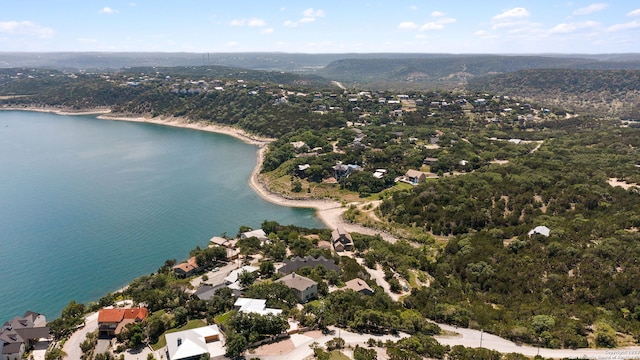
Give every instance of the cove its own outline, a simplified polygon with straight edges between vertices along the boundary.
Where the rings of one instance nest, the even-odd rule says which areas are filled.
[[[81,303],[97,300],[108,292],[118,290],[136,277],[154,272],[168,259],[184,260],[195,246],[205,247],[211,237],[225,233],[233,237],[242,224],[257,228],[265,220],[307,227],[325,228],[312,209],[282,207],[268,202],[256,194],[247,183],[256,161],[256,147],[226,135],[143,123],[98,120],[95,116],[71,116],[19,111],[0,111],[0,284],[0,321],[4,322],[29,310],[45,314],[51,321],[71,299]]]

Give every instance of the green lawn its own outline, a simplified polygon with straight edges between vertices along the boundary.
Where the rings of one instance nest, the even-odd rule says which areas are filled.
[[[349,357],[348,357],[338,350],[335,350],[330,353],[330,355],[331,355],[329,359],[332,360],[350,360]]]
[[[152,350],[158,350],[166,346],[166,341],[165,334],[170,333],[202,327],[208,324],[203,320],[190,320],[187,324],[182,327],[174,329],[171,329],[162,334],[159,338],[158,342],[155,344],[151,344]]]
[[[225,325],[229,319],[235,312],[234,309],[223,314],[218,316],[214,319],[215,323]]]

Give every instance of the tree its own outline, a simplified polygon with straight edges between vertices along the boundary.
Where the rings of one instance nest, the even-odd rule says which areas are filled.
[[[61,360],[66,357],[67,357],[67,354],[63,351],[61,347],[54,347],[52,348],[47,350],[45,354],[45,360]]]
[[[345,340],[339,337],[336,337],[326,342],[326,346],[328,351],[332,351],[338,349],[338,350],[344,348],[345,344]]]
[[[246,288],[250,286],[255,280],[255,274],[251,272],[244,270],[238,274],[238,280],[242,288]]]
[[[248,344],[248,343],[245,337],[236,333],[232,332],[227,335],[227,340],[225,345],[226,347],[226,351],[225,355],[231,358],[236,358],[240,356]]]
[[[356,346],[353,353],[354,356],[354,360],[376,360],[377,358],[377,354],[375,350],[376,349],[369,349],[361,347],[357,344]]]
[[[617,346],[616,333],[614,329],[607,323],[603,321],[595,323],[595,336],[596,346],[599,347],[613,348]]]
[[[174,309],[173,314],[174,319],[176,327],[180,327],[187,323],[188,319],[188,310],[181,306]]]
[[[274,262],[270,261],[264,261],[260,263],[260,267],[259,270],[261,275],[267,277],[269,277],[274,274],[275,270]]]

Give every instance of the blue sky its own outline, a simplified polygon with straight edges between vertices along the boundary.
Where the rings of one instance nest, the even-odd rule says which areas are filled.
[[[136,51],[189,52],[300,52],[304,53],[385,52],[430,53],[617,53],[640,52],[640,3],[635,0],[611,0],[603,2],[542,0],[500,1],[423,0],[410,2],[341,0],[309,1],[231,1],[197,0],[168,1],[160,0],[103,0],[22,0],[3,2],[0,12],[0,51],[102,51],[113,52]]]

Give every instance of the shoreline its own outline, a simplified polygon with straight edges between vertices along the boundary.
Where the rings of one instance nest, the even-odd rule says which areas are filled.
[[[315,209],[317,217],[330,229],[341,227],[349,232],[356,232],[370,236],[380,235],[384,239],[390,242],[396,242],[398,238],[386,232],[366,227],[362,225],[345,221],[342,216],[350,204],[344,205],[336,200],[322,199],[291,199],[270,190],[260,179],[260,173],[268,143],[277,139],[257,136],[232,126],[192,121],[187,118],[173,118],[157,117],[153,118],[141,116],[129,116],[117,114],[111,115],[111,110],[106,108],[90,109],[75,111],[71,111],[67,109],[47,107],[0,107],[0,110],[13,111],[28,111],[52,113],[60,115],[96,115],[97,119],[113,121],[124,121],[146,123],[211,132],[231,136],[244,142],[258,147],[256,154],[257,161],[248,181],[250,187],[264,200],[280,206],[304,208],[311,208]]]

